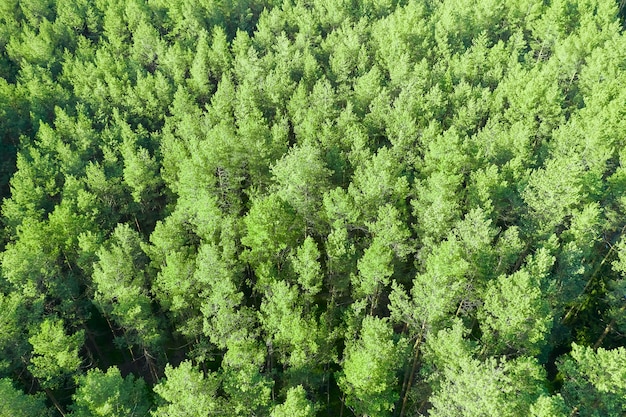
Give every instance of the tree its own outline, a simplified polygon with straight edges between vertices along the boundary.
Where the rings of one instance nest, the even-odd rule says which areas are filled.
[[[294,367],[315,367],[314,361],[318,356],[319,349],[317,324],[314,318],[303,312],[303,302],[299,299],[297,286],[291,286],[283,281],[275,281],[270,284],[265,297],[260,307],[260,320],[270,339],[272,347],[279,352],[284,364]]]
[[[626,321],[624,317],[624,312],[626,309],[626,301],[625,297],[626,291],[626,239],[622,237],[613,248],[617,250],[618,257],[612,264],[612,270],[620,275],[610,280],[608,284],[608,291],[606,295],[606,299],[609,307],[608,316],[612,319],[606,326],[603,332],[595,343],[594,348],[600,347],[605,339],[612,331],[616,330],[620,332],[626,328]]]
[[[435,367],[429,371],[433,392],[429,399],[433,407],[428,413],[433,416],[461,415],[466,416],[485,416],[489,415],[510,416],[528,415],[530,407],[544,392],[543,384],[545,380],[544,371],[534,358],[522,357],[511,361],[490,357],[480,360],[474,357],[476,347],[463,338],[467,331],[460,322],[456,321],[451,329],[440,330],[434,337],[429,338],[426,344],[425,361],[428,367]]]
[[[12,234],[16,234],[16,228],[27,219],[32,221],[40,220],[45,213],[51,211],[51,206],[49,198],[58,194],[57,176],[51,156],[40,151],[36,148],[32,148],[27,151],[18,153],[16,163],[16,171],[10,181],[11,197],[3,202],[3,214],[9,227],[7,231]]]
[[[222,361],[223,388],[226,399],[227,414],[235,416],[266,415],[269,411],[273,386],[274,382],[268,376],[261,373],[260,371],[265,361],[265,349],[255,339],[255,335],[250,333],[248,329],[241,329],[231,336],[227,343],[227,350]]]
[[[152,288],[158,301],[163,308],[171,312],[172,317],[170,322],[175,325],[176,330],[185,336],[193,338],[201,334],[202,328],[199,311],[202,288],[200,284],[194,277],[196,260],[192,252],[185,247],[178,250],[168,251],[165,256],[164,263],[157,275]]]
[[[559,393],[551,396],[545,395],[540,396],[535,403],[530,406],[531,417],[565,417],[570,415],[566,405],[561,395]]]
[[[1,257],[4,278],[15,288],[19,289],[26,295],[30,297],[48,293],[48,289],[53,289],[59,281],[60,270],[58,263],[59,248],[54,246],[47,236],[45,223],[28,218],[18,229],[18,239],[14,242],[8,244]],[[68,295],[57,293],[53,296]]]
[[[3,401],[0,401],[0,417],[29,416],[37,416],[46,417],[50,415],[49,411],[46,407],[43,397],[40,395],[28,395],[15,388],[9,378],[2,378],[0,381],[0,397]]]
[[[403,315],[413,323],[420,323],[418,328],[422,327],[421,323],[425,323],[429,327],[439,330],[444,323],[449,320],[454,312],[475,307],[472,303],[463,303],[464,298],[470,301],[468,292],[471,288],[466,278],[470,264],[462,256],[459,242],[455,238],[450,237],[432,250],[424,261],[424,272],[417,273],[412,283],[411,292],[412,298],[411,307],[404,308],[400,307],[399,311],[403,311]]]
[[[17,145],[19,142],[19,135],[26,130],[29,123],[29,118],[26,114],[27,103],[24,97],[17,94],[15,85],[7,83],[3,74],[0,78],[0,100],[3,104],[0,107],[0,127],[3,133],[0,137],[0,149],[2,149],[0,160],[0,194],[3,198],[8,197],[9,187],[9,181],[16,168]],[[2,71],[1,67],[0,63],[0,71]]]
[[[317,144],[319,140],[318,134],[324,130],[324,125],[335,120],[338,112],[336,93],[328,80],[323,76],[313,81],[315,84],[311,90],[303,83],[299,84],[287,105],[288,113],[293,125],[293,129],[299,143],[304,143]]]
[[[78,34],[84,34],[88,37],[95,38],[101,33],[102,20],[102,16],[95,6],[84,0],[57,0],[57,6],[56,8],[57,14],[54,24],[58,24]]]
[[[98,253],[98,261],[94,266],[94,272],[92,277],[95,287],[94,299],[105,315],[114,319],[124,330],[124,340],[118,341],[128,344],[129,348],[134,345],[141,347],[144,353],[159,350],[162,335],[159,320],[152,312],[152,301],[149,294],[150,288],[147,281],[146,270],[148,260],[141,247],[141,239],[138,233],[125,224],[120,224],[115,229],[112,236],[107,245],[101,248]]]
[[[243,305],[245,295],[241,292],[235,267],[218,250],[217,246],[205,244],[200,247],[196,263],[197,267],[193,277],[201,288],[200,293],[201,297],[200,307],[202,314],[203,332],[217,346],[222,350],[227,347],[229,339],[240,330],[249,331],[257,324],[253,317],[255,313]]]
[[[484,326],[483,337],[486,346],[492,347],[497,353],[505,353],[524,354],[530,356],[535,356],[542,352],[548,341],[547,337],[552,327],[553,319],[548,301],[542,293],[542,286],[541,277],[533,277],[525,270],[521,270],[509,276],[502,275],[496,280],[490,282],[484,297],[484,304],[480,314],[482,318],[481,322]]]
[[[16,95],[28,97],[31,124],[35,129],[40,121],[51,122],[54,118],[54,111],[55,107],[62,107],[68,104],[70,100],[70,96],[69,92],[56,82],[50,70],[47,66],[39,66],[26,63],[22,63],[19,77],[20,83],[17,87]],[[45,48],[49,47],[48,40],[40,40]]]
[[[366,297],[370,306],[370,312],[373,312],[377,304],[379,295],[383,288],[387,286],[394,271],[392,261],[393,254],[390,248],[386,247],[379,239],[374,239],[371,245],[365,250],[363,256],[358,260],[357,267],[359,271],[358,275],[353,276],[351,280],[354,288],[353,293],[354,298],[361,298]]]
[[[22,337],[23,329],[33,326],[33,322],[38,320],[42,312],[42,301],[40,297],[36,298],[29,298],[19,294],[17,291],[13,291],[6,295],[0,290],[0,332],[4,335],[0,340],[0,354],[2,358],[0,361],[0,377],[9,376],[13,371],[23,366],[22,358],[26,357],[31,349],[30,343]]]
[[[45,318],[36,329],[32,330],[31,335],[28,339],[33,348],[33,355],[30,360],[29,369],[33,376],[39,379],[45,388],[56,388],[68,377],[78,372],[82,362],[79,353],[84,341],[84,331],[79,331],[71,335],[67,335],[62,320],[55,318]]]
[[[129,186],[134,201],[148,208],[156,201],[160,194],[159,189],[162,183],[158,174],[159,168],[159,164],[146,148],[139,145],[140,137],[141,133],[134,133],[128,125],[124,125],[121,127],[123,139],[123,143],[120,148],[124,162],[124,167],[123,172],[124,182]],[[142,133],[147,135],[147,131]],[[155,211],[154,207],[151,211]]]
[[[399,209],[402,214],[404,210],[404,203],[409,193],[409,185],[407,177],[403,173],[404,166],[396,163],[390,150],[382,146],[379,151],[363,164],[358,166],[350,183],[348,190],[365,221],[370,221],[375,219],[379,207],[390,204]]]
[[[141,378],[136,378],[132,374],[123,378],[118,368],[114,366],[109,368],[104,372],[99,369],[91,369],[85,374],[77,378],[77,389],[73,396],[74,401],[72,406],[70,416],[75,417],[104,417],[127,416],[146,416],[151,406],[149,399],[147,386]]]
[[[450,175],[439,172],[435,172],[426,179],[415,184],[417,198],[411,200],[411,204],[413,209],[413,213],[417,220],[415,227],[422,241],[426,244],[436,243],[446,236],[453,226],[455,222],[459,220],[461,216],[459,197],[459,187],[463,178],[459,175]]]
[[[321,254],[315,241],[309,236],[307,236],[301,246],[297,248],[296,254],[292,257],[291,261],[294,269],[297,275],[297,282],[302,290],[304,299],[306,299],[308,303],[312,303],[315,296],[322,290],[323,278],[323,272],[319,261]]]
[[[359,338],[355,340],[347,340],[342,363],[342,369],[338,378],[338,384],[345,396],[346,404],[352,408],[357,415],[376,417],[390,416],[398,397],[396,374],[402,364],[405,346],[405,341],[394,342],[393,337],[393,331],[387,319],[381,319],[377,317],[367,316],[363,320]]]
[[[305,225],[303,220],[289,203],[281,199],[277,194],[273,193],[266,197],[255,199],[250,210],[243,220],[246,227],[246,233],[241,240],[242,244],[248,248],[243,255],[244,259],[255,267],[267,261],[278,268],[286,261],[286,255],[299,246],[300,238],[305,236]]]
[[[397,208],[390,204],[387,204],[379,208],[376,221],[368,224],[367,226],[374,238],[373,241],[378,241],[383,245],[391,250],[395,258],[400,261],[406,261],[408,256],[413,253],[414,249],[412,246],[411,234],[407,226],[408,221]]]
[[[626,410],[626,405],[623,400],[626,396],[626,350],[622,347],[611,350],[600,348],[596,351],[589,347],[581,346],[574,343],[570,355],[562,360],[559,365],[559,370],[563,373],[564,381],[561,394],[571,412],[583,416],[595,417],[604,416],[617,416],[623,414]]]
[[[220,382],[217,375],[210,373],[205,375],[189,361],[184,361],[175,369],[168,364],[165,369],[165,378],[152,389],[160,398],[157,408],[150,413],[155,417],[205,417],[222,415],[223,411],[221,401],[217,396],[217,392]]]
[[[291,388],[287,391],[286,399],[284,403],[276,406],[272,409],[271,417],[315,417],[315,406],[306,397],[306,392],[300,384],[299,386]]]
[[[211,85],[211,79],[217,79],[213,73],[212,75],[209,66],[209,55],[210,47],[208,42],[209,34],[203,30],[200,33],[194,58],[189,71],[191,76],[188,82],[189,88],[200,103],[201,102],[208,102],[210,96],[215,87]]]
[[[325,165],[319,148],[309,145],[304,145],[291,148],[288,153],[275,163],[272,169],[274,179],[277,183],[275,190],[276,194],[283,200],[287,202],[304,218],[311,229],[319,232],[323,230],[322,205],[322,195],[329,187],[329,179],[331,172]]]
[[[580,179],[583,167],[577,158],[559,158],[549,160],[544,167],[535,171],[530,177],[527,185],[522,192],[522,196],[530,208],[529,219],[530,224],[534,229],[534,233],[539,236],[552,233],[557,225],[561,224],[566,216],[571,214],[573,208],[583,202],[586,196],[582,194]]]

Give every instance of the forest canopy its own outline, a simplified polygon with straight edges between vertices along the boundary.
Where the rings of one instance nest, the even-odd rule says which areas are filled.
[[[624,1],[592,0],[2,0],[0,10],[0,416],[116,417],[256,416],[279,417],[623,416],[626,411],[626,42],[623,26]]]

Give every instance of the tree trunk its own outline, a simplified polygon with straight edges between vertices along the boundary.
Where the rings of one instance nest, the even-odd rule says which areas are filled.
[[[154,359],[147,350],[147,349],[144,348],[144,352],[143,353],[145,358],[154,384],[158,383],[158,374],[153,359]]]
[[[402,404],[400,413],[400,417],[403,417],[406,412],[406,407],[410,391],[415,375],[419,361],[419,356],[421,341],[422,343],[426,323],[422,322],[422,327],[413,347],[414,354],[413,359],[411,370],[402,399]]]
[[[614,326],[616,322],[616,318],[613,318],[609,324],[606,327],[604,331],[593,346],[594,351],[598,349],[601,345],[606,336],[612,331]],[[626,311],[626,303],[622,305],[616,316],[618,316],[622,314]]]
[[[589,288],[594,281],[596,276],[600,269],[604,264],[613,250],[612,246],[607,254],[602,260],[600,264],[595,268],[592,274],[581,293],[576,297],[576,300],[586,293]],[[574,311],[580,309],[580,303],[576,303],[572,305],[561,321],[562,325],[563,324],[567,323],[571,318],[575,317],[578,312],[574,313]]]
[[[89,341],[93,346],[100,361],[100,365],[105,369],[109,367],[108,363],[106,359],[100,349],[96,341],[92,332],[85,326],[85,332]]]
[[[63,410],[61,406],[51,391],[47,388],[43,389],[55,407],[63,417],[67,416],[66,415]]]

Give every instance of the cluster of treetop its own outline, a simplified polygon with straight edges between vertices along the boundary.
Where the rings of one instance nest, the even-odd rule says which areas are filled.
[[[620,5],[611,0],[1,0],[0,9],[0,417],[232,416],[509,417],[624,416],[626,409],[626,39],[619,16]]]

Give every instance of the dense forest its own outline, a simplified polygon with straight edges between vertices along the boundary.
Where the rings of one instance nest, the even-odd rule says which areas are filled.
[[[2,201],[0,244],[0,416],[303,417],[626,416],[626,44],[622,0],[595,0],[1,0],[0,5],[0,194]]]

